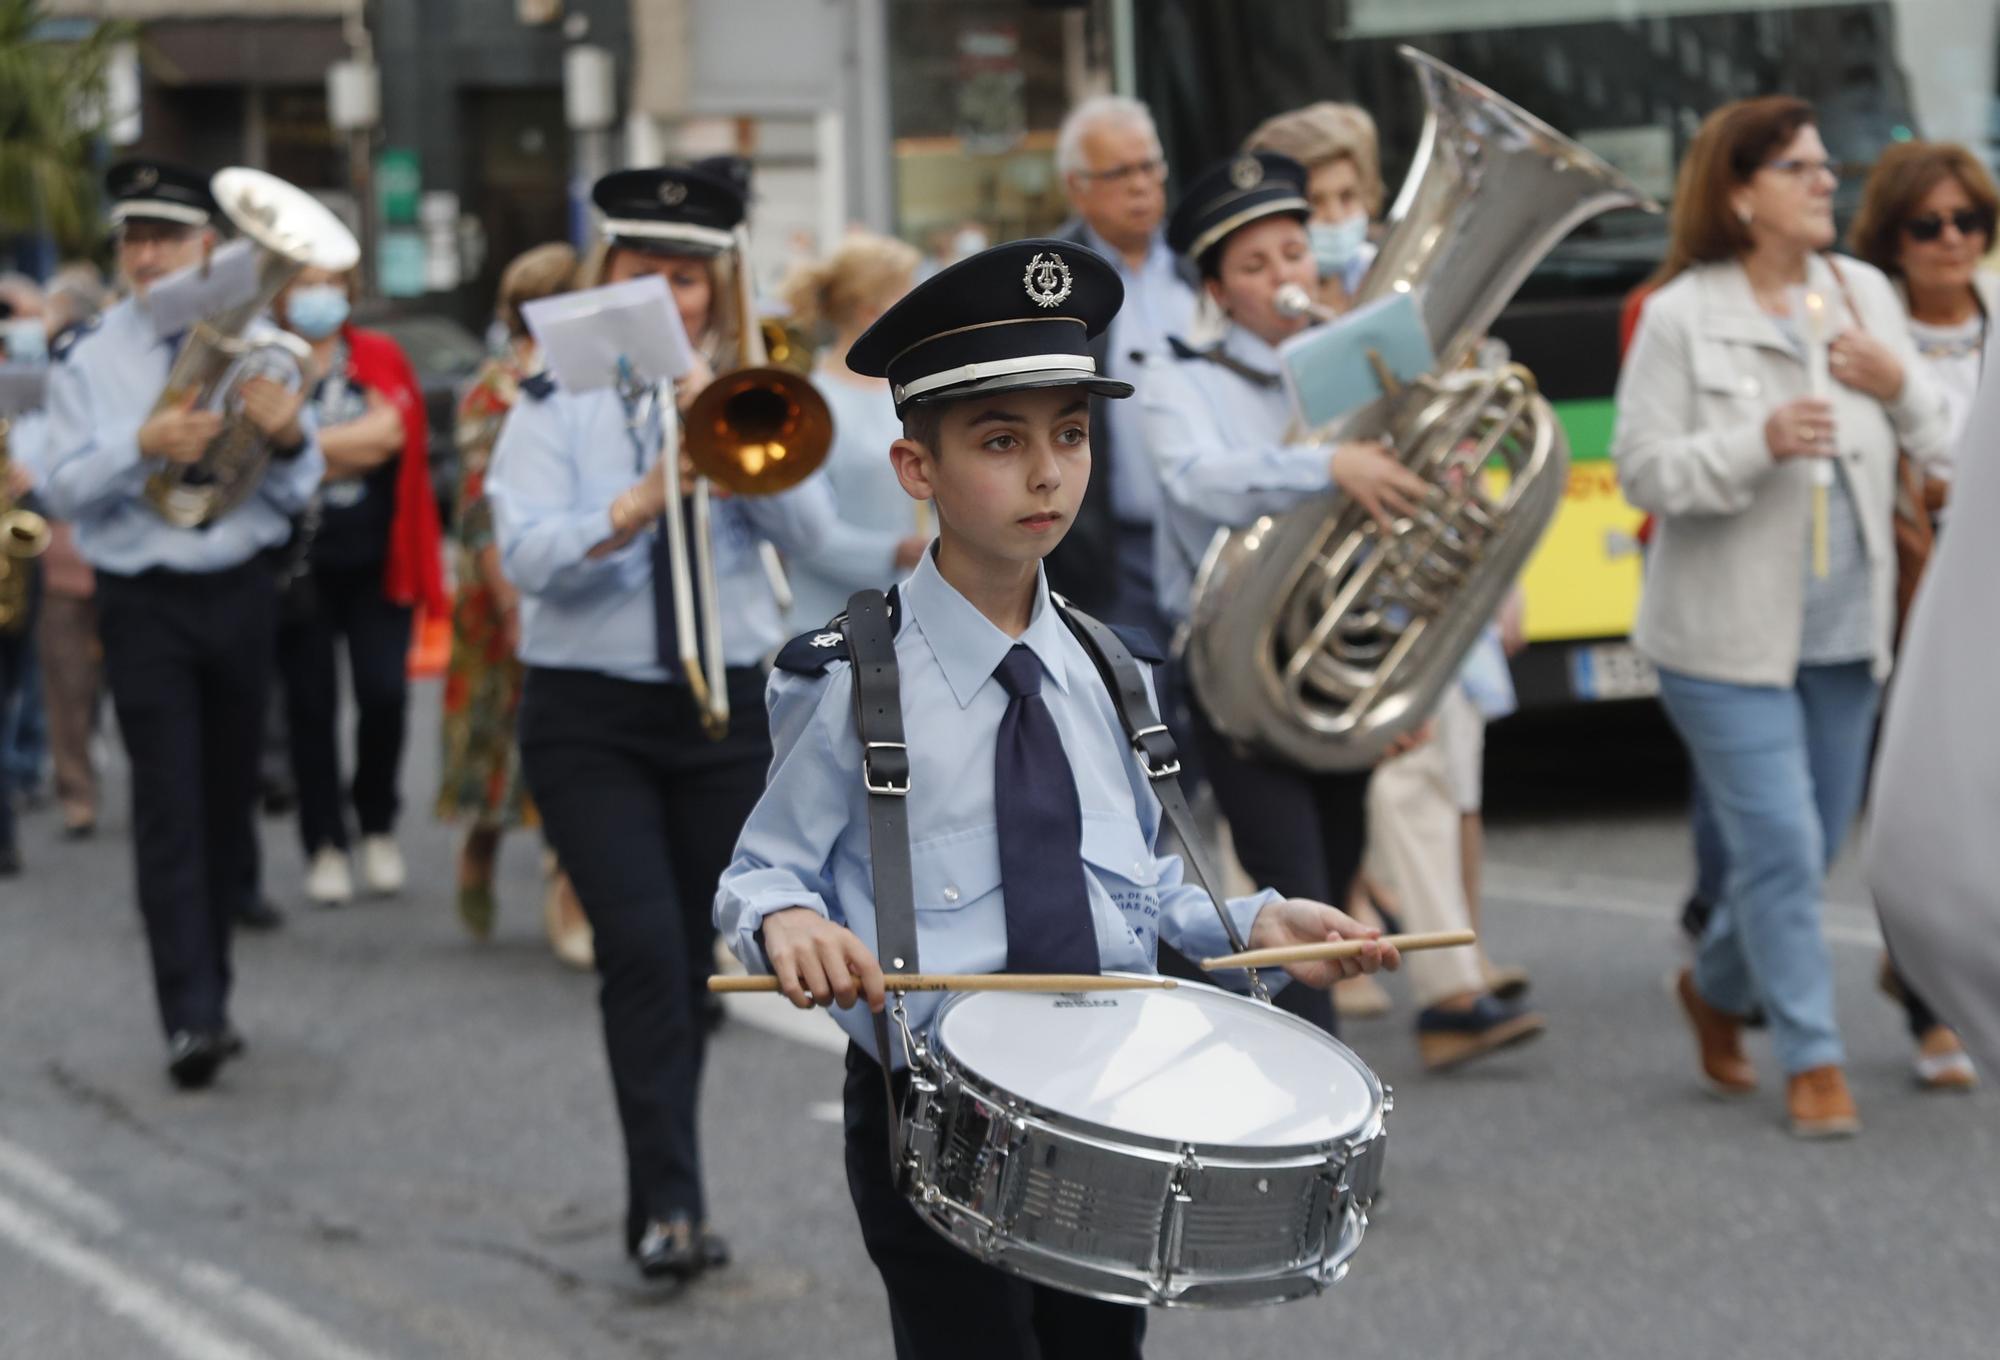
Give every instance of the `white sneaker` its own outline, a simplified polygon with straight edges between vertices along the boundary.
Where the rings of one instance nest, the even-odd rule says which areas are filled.
[[[333,846],[324,846],[313,855],[306,878],[305,891],[308,900],[317,905],[332,906],[343,904],[352,900],[354,893],[347,857],[343,851]]]
[[[365,836],[362,840],[360,849],[363,883],[371,896],[390,896],[401,892],[405,884],[406,872],[404,860],[393,837],[385,834]]]

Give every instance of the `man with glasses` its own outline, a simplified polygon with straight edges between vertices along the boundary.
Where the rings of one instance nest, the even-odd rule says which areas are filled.
[[[1075,216],[1056,235],[1094,250],[1112,264],[1124,286],[1125,303],[1108,329],[1091,344],[1098,374],[1132,381],[1149,357],[1167,352],[1169,337],[1185,337],[1196,310],[1196,282],[1191,268],[1167,247],[1164,237],[1166,165],[1153,119],[1143,103],[1121,96],[1097,96],[1072,109],[1058,133],[1057,162]],[[1158,477],[1143,438],[1137,403],[1094,400],[1092,418],[1094,476],[1072,532],[1047,560],[1051,585],[1082,607],[1116,623],[1143,628],[1165,644],[1168,630],[1157,603],[1152,537],[1160,499]],[[1172,698],[1162,695],[1171,717]]]
[[[264,558],[290,538],[290,515],[304,508],[322,476],[323,462],[299,393],[265,377],[247,380],[238,391],[242,415],[271,443],[272,461],[258,490],[233,509],[196,529],[171,526],[147,500],[148,479],[164,467],[197,463],[222,428],[222,416],[186,400],[154,410],[184,335],[163,332],[147,303],[155,284],[203,259],[218,240],[207,177],[169,164],[140,160],[117,164],[106,174],[118,268],[132,292],[62,353],[50,376],[44,493],[51,511],[75,525],[77,547],[96,571],[105,670],[130,762],[138,897],[147,932],[171,1078],[182,1089],[203,1088],[242,1045],[228,1017],[230,925],[255,868],[254,805],[260,732],[274,649],[276,580]]]

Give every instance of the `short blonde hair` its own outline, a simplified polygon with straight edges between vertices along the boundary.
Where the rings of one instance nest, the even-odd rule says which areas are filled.
[[[1323,101],[1272,117],[1257,127],[1245,142],[1244,151],[1269,151],[1289,156],[1303,164],[1309,173],[1342,159],[1352,162],[1360,179],[1363,198],[1371,217],[1379,215],[1385,194],[1381,173],[1378,132],[1371,114],[1356,105]]]
[[[520,309],[525,303],[568,291],[574,285],[578,260],[576,251],[566,242],[550,242],[532,248],[515,257],[505,268],[499,280],[496,314],[511,337],[519,338],[529,333]]]
[[[909,288],[921,259],[917,249],[896,238],[858,230],[847,235],[831,253],[819,260],[801,263],[791,271],[779,291],[791,314],[791,321],[807,331],[823,323],[838,330],[846,328],[866,307],[884,305]]]

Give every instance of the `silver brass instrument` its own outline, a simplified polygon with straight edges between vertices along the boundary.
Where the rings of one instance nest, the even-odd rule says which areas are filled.
[[[12,464],[9,446],[9,422],[0,416],[0,635],[15,635],[25,627],[33,561],[47,549],[50,538],[50,526],[43,516],[14,504],[8,488]]]
[[[747,233],[740,227],[735,240],[739,366],[717,376],[695,399],[686,413],[685,455],[696,473],[691,497],[692,530],[680,520],[678,485],[669,480],[665,521],[677,633],[676,651],[709,737],[720,740],[730,721],[711,522],[711,483],[736,496],[772,495],[796,486],[824,463],[832,444],[833,420],[824,398],[799,371],[770,364],[764,331],[756,317]],[[661,475],[677,479],[680,454],[670,410]],[[780,570],[772,577],[781,602],[786,592]],[[766,553],[765,570],[771,574],[777,563]]]
[[[1353,302],[1358,306],[1394,292],[1411,293],[1437,352],[1437,368],[1404,387],[1380,371],[1387,395],[1316,432],[1329,449],[1342,441],[1380,439],[1431,487],[1420,509],[1386,533],[1364,508],[1334,494],[1215,537],[1194,583],[1187,654],[1193,684],[1218,731],[1316,772],[1365,767],[1424,721],[1496,610],[1560,503],[1569,463],[1566,437],[1529,371],[1519,365],[1464,368],[1493,320],[1536,264],[1576,225],[1616,207],[1659,209],[1618,171],[1491,90],[1423,53],[1403,46],[1426,97],[1427,116],[1418,154],[1392,211],[1390,229]],[[1483,471],[1498,458],[1510,478],[1497,497],[1484,484]],[[1315,311],[1302,289],[1287,300],[1295,316]]]
[[[242,413],[238,389],[253,376],[270,377],[295,390],[306,383],[311,348],[286,332],[257,342],[245,339],[244,332],[295,276],[308,267],[345,272],[359,260],[359,247],[353,235],[334,213],[306,192],[263,171],[236,166],[216,173],[210,191],[224,214],[257,248],[255,295],[195,325],[184,340],[152,414],[189,404],[224,415],[223,428],[194,464],[171,464],[148,479],[147,498],[164,520],[183,528],[212,523],[254,493],[268,464],[271,452],[264,436]]]

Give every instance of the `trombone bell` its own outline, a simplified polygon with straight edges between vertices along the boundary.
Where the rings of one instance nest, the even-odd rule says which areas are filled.
[[[832,442],[832,419],[823,397],[800,375],[774,366],[739,367],[717,378],[701,392],[687,413],[686,453],[698,473],[737,495],[773,495],[798,485],[824,462]]]

